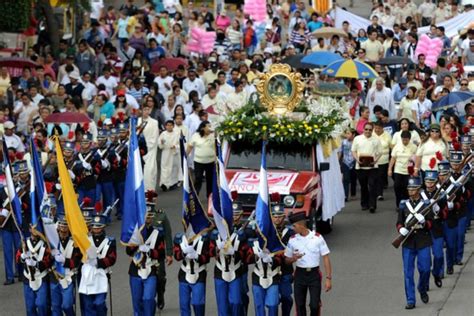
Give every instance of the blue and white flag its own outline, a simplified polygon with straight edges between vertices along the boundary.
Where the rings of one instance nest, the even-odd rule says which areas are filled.
[[[182,161],[183,179],[183,206],[182,215],[183,223],[187,237],[190,238],[210,228],[211,222],[205,213],[189,174],[187,158],[185,148],[184,135],[180,139],[180,148]]]
[[[280,251],[284,249],[284,247],[280,239],[272,220],[271,211],[269,205],[269,193],[266,166],[266,143],[264,140],[262,146],[261,163],[259,185],[259,193],[257,198],[255,218],[257,225],[259,243],[262,250],[267,249],[272,253]]]
[[[33,138],[30,138],[31,163],[30,178],[31,187],[30,188],[31,211],[32,225],[36,227],[37,230],[43,231],[51,249],[52,250],[59,249],[60,240],[56,225],[50,214],[50,200],[49,200],[43,176],[42,167]],[[64,267],[60,262],[55,261],[55,271],[63,276],[65,272]],[[38,220],[40,216],[41,221]]]
[[[145,222],[146,205],[142,166],[141,159],[136,132],[136,127],[137,121],[136,117],[132,117],[130,127],[130,141],[128,151],[128,159],[123,206],[123,213],[121,237],[121,243],[128,244],[139,245],[143,244],[143,237],[140,233]]]
[[[216,143],[217,161],[215,171],[213,175],[212,198],[210,202],[214,221],[220,236],[223,241],[226,241],[229,237],[232,230],[233,221],[232,198],[225,173],[225,168],[222,156],[221,146],[219,142]]]
[[[21,202],[17,194],[13,179],[11,166],[8,155],[8,150],[5,139],[3,137],[3,157],[4,169],[6,181],[6,185],[9,199],[11,204],[11,208],[13,212],[12,217],[13,215],[19,230],[22,226],[22,215]],[[22,234],[21,230],[19,233]]]

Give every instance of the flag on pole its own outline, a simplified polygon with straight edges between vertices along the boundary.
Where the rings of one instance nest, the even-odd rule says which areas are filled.
[[[31,164],[31,175],[30,180],[32,184],[31,192],[33,192],[31,200],[32,209],[32,224],[36,223],[37,228],[39,223],[38,214],[41,218],[41,228],[43,231],[51,249],[59,249],[59,243],[60,241],[58,232],[54,221],[46,211],[46,209],[50,207],[50,203],[47,192],[43,176],[42,167],[33,138],[30,138]],[[59,262],[55,261],[55,268],[56,272],[62,275],[65,273],[64,266]],[[33,203],[35,203],[35,207],[33,207]],[[36,219],[33,220],[33,215]],[[39,206],[39,212],[38,209],[38,204]]]
[[[56,137],[55,142],[55,146],[57,158],[58,170],[60,183],[62,190],[62,195],[66,219],[73,239],[75,243],[79,248],[82,254],[82,259],[85,263],[90,254],[96,253],[96,248],[90,241],[88,237],[88,229],[81,211],[79,207],[77,196],[73,186],[73,184],[63,158],[62,150],[59,141],[59,137]]]
[[[284,249],[284,247],[280,239],[272,220],[272,217],[269,205],[269,193],[266,166],[266,141],[263,141],[262,146],[261,166],[260,170],[259,189],[259,193],[257,197],[255,219],[256,219],[259,243],[262,250],[266,248],[272,253],[280,251]]]
[[[199,198],[189,174],[188,168],[187,157],[185,149],[184,135],[180,139],[180,148],[182,160],[183,180],[183,209],[182,213],[183,223],[187,237],[192,237],[211,228],[211,222],[204,211],[199,199]]]
[[[140,233],[141,229],[145,222],[146,205],[142,167],[140,154],[136,132],[136,117],[132,117],[131,120],[130,129],[131,133],[128,151],[128,160],[125,187],[123,206],[123,212],[121,236],[121,243],[128,244],[139,245],[143,244],[143,238]]]
[[[3,159],[5,176],[6,184],[8,195],[11,205],[11,210],[12,208],[14,218],[17,224],[19,230],[22,226],[22,215],[21,202],[17,194],[13,180],[11,165],[8,154],[8,150],[5,139],[3,137]]]
[[[216,143],[217,160],[216,165],[215,172],[213,172],[213,182],[212,191],[211,208],[215,224],[222,240],[226,241],[229,237],[232,231],[233,219],[232,198],[225,173],[225,168],[222,156],[221,145],[218,141]]]

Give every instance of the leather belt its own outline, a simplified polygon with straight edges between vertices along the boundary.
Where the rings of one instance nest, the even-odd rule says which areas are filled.
[[[309,268],[296,267],[296,270],[298,270],[306,272],[310,272],[319,271],[319,266],[315,267]]]

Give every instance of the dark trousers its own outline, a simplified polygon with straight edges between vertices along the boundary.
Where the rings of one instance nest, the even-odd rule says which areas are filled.
[[[202,186],[203,179],[205,173],[206,181],[206,196],[208,197],[212,191],[212,183],[214,168],[214,162],[204,164],[194,161],[195,186],[195,188],[198,195]]]
[[[342,163],[341,164],[341,170],[343,177],[343,183],[345,194],[346,200],[349,196],[349,188],[350,190],[350,195],[355,197],[356,193],[357,176],[354,166],[353,168],[349,168],[346,164]]]
[[[394,180],[394,188],[396,200],[396,207],[398,208],[400,205],[401,200],[408,199],[408,196],[407,187],[409,175],[405,175],[396,173],[393,174]]]
[[[157,304],[159,306],[163,304],[164,304],[164,294],[165,292],[167,279],[166,276],[165,264],[166,264],[164,260],[160,260],[157,272],[157,276],[156,280],[157,284],[156,286]]]
[[[378,165],[377,184],[377,196],[383,196],[384,188],[388,186],[388,164],[380,164]]]
[[[296,309],[296,314],[299,316],[307,316],[306,307],[306,299],[307,293],[309,290],[310,299],[309,303],[311,316],[316,316],[320,315],[320,311],[321,283],[321,277],[320,270],[317,268],[307,271],[301,268],[296,268],[294,276],[294,293]]]
[[[361,207],[367,207],[376,209],[377,205],[377,182],[378,168],[374,168],[370,169],[361,169],[357,170],[358,177],[361,190]]]

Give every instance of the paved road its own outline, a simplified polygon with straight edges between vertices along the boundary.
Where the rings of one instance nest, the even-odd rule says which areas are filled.
[[[400,251],[393,248],[390,243],[395,234],[395,216],[393,195],[390,187],[386,194],[387,200],[380,203],[376,215],[361,211],[356,201],[349,202],[344,210],[336,217],[333,232],[326,237],[331,253],[331,260],[333,264],[333,291],[323,295],[323,310],[325,315],[401,315],[405,313],[404,306],[405,305]],[[462,276],[458,280],[460,268],[456,266],[455,275],[446,278],[442,289],[435,288],[432,280],[430,295],[430,303],[425,305],[420,302],[411,315],[436,315],[443,310],[445,315],[467,315],[457,308],[462,305],[464,309],[472,313],[473,280],[473,268],[474,233],[469,231],[465,258],[471,258],[466,268],[466,277]],[[129,260],[123,247],[118,247],[118,263],[114,266],[112,279],[113,289],[113,307],[115,315],[132,315],[127,272]],[[0,286],[0,294],[2,305],[0,315],[23,315],[25,311],[21,285],[17,283],[8,287]],[[175,232],[182,230],[180,222],[180,191],[175,191],[160,194],[161,207],[166,210]],[[168,283],[166,295],[166,307],[161,315],[179,315],[178,307],[177,264],[173,264],[168,270]],[[216,315],[216,306],[211,268],[209,268],[206,307],[207,315]],[[120,224],[115,221],[107,230],[113,235],[119,238]],[[0,256],[0,266],[3,266],[3,256]]]

